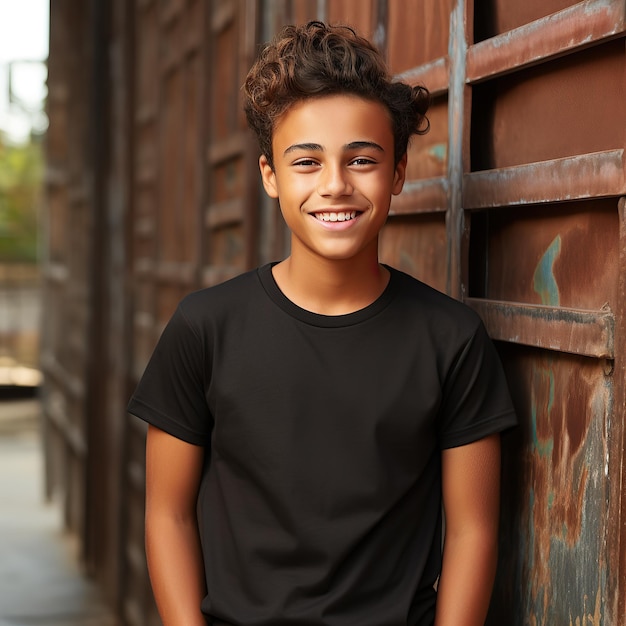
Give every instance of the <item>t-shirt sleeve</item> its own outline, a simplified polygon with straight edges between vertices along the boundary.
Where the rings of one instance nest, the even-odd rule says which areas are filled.
[[[444,383],[440,428],[440,444],[442,448],[451,448],[467,444],[492,434],[503,431],[515,425],[517,420],[512,404],[504,372],[497,352],[481,321],[472,336],[462,348]]]
[[[212,418],[207,404],[205,391],[208,381],[206,350],[206,343],[199,334],[198,330],[193,328],[179,306],[165,328],[150,359],[145,371],[128,405],[128,412],[182,440],[197,445],[207,445],[209,440],[212,427]]]

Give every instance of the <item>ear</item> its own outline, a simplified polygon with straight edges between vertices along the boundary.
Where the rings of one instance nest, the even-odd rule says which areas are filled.
[[[261,155],[259,159],[259,164],[263,185],[266,192],[271,198],[278,198],[278,192],[275,172],[274,171],[265,155]]]
[[[405,180],[406,175],[407,159],[407,153],[405,153],[395,167],[394,176],[394,180],[392,190],[392,195],[397,195],[401,193]]]

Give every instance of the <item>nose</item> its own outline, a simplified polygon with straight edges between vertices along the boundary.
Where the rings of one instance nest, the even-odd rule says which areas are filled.
[[[338,197],[352,194],[353,189],[348,174],[341,164],[336,164],[326,163],[322,168],[319,176],[317,192],[324,197]]]

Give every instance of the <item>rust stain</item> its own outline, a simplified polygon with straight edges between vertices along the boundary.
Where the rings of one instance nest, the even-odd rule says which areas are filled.
[[[535,362],[530,373],[531,440],[526,461],[528,470],[527,521],[524,572],[527,619],[538,626],[569,623],[575,626],[602,626],[602,601],[607,577],[601,557],[605,525],[603,488],[604,426],[609,394],[608,383],[598,376],[597,365],[584,371],[549,355]]]

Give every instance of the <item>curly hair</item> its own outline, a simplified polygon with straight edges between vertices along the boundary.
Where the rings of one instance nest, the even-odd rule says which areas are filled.
[[[244,108],[248,123],[257,137],[261,151],[273,169],[272,144],[273,130],[278,119],[292,104],[306,99],[337,94],[351,94],[383,104],[390,113],[394,138],[394,156],[396,165],[407,150],[409,139],[414,134],[424,134],[430,129],[426,114],[430,101],[430,94],[425,87],[394,81],[379,51],[366,39],[347,26],[330,26],[318,21],[312,21],[303,26],[285,26],[273,40],[263,48],[248,74],[244,84]]]

